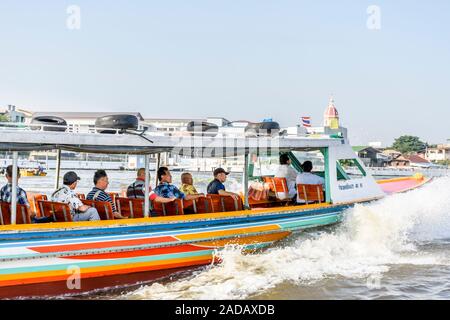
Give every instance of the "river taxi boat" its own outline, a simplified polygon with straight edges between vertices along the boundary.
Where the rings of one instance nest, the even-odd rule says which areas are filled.
[[[130,218],[115,221],[104,203],[92,203],[102,214],[102,221],[72,222],[66,205],[48,202],[44,196],[36,200],[36,211],[43,216],[53,217],[57,222],[31,225],[25,207],[16,204],[17,195],[13,194],[12,204],[1,203],[0,248],[0,298],[41,297],[65,294],[73,295],[100,289],[114,288],[149,281],[182,269],[218,262],[216,252],[228,244],[242,245],[243,250],[256,250],[270,245],[302,230],[330,225],[340,222],[346,209],[356,204],[377,200],[389,194],[417,187],[429,181],[423,177],[390,180],[379,183],[367,172],[363,163],[353,151],[346,137],[341,135],[289,135],[285,133],[264,135],[231,134],[197,135],[178,136],[155,132],[75,133],[9,127],[0,129],[0,151],[13,153],[13,167],[17,168],[18,152],[37,150],[67,150],[79,152],[140,155],[145,157],[147,194],[144,200],[127,199],[117,195],[115,200],[121,213]],[[166,152],[191,157],[243,157],[245,165],[243,177],[243,203],[226,197],[212,196],[189,203],[180,200],[167,207],[149,200],[149,170],[150,156]],[[310,196],[309,204],[295,205],[276,195],[287,191],[286,184],[271,177],[254,177],[254,158],[288,153],[296,170],[301,171],[298,152],[318,152],[323,160],[321,173],[325,180],[324,193],[315,189],[304,193]],[[248,195],[250,182],[265,179],[274,190],[275,199],[254,199]],[[357,176],[345,174],[345,166],[350,164],[359,169],[361,174]],[[60,172],[57,168],[55,187],[59,186]],[[13,176],[13,191],[17,182]]]

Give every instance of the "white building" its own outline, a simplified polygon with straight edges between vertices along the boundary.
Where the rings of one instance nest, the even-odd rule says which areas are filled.
[[[1,114],[7,117],[7,118],[9,122],[18,123],[26,123],[27,119],[31,117],[31,112],[25,110],[17,109],[16,106],[12,105],[8,105],[7,109],[5,111],[1,112],[0,113]]]
[[[437,148],[428,148],[426,152],[426,156],[425,156],[428,161],[443,161],[450,160],[450,144],[444,144],[442,145],[438,145]]]

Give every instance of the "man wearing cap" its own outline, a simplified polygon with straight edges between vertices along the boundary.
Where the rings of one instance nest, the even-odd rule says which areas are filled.
[[[230,173],[225,171],[223,168],[218,168],[214,170],[213,174],[214,176],[214,180],[210,182],[207,188],[207,193],[209,194],[213,194],[226,195],[231,196],[236,199],[239,199],[239,195],[235,193],[231,192],[227,192],[223,183],[226,181],[227,177]]]
[[[101,220],[96,209],[89,206],[83,204],[76,194],[74,190],[77,188],[77,184],[80,179],[75,172],[71,171],[66,173],[63,178],[63,186],[54,192],[51,197],[51,201],[65,203],[69,204],[73,221],[92,221]]]

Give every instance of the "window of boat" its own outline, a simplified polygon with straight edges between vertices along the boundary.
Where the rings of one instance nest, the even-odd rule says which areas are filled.
[[[324,171],[325,163],[324,157],[320,150],[307,150],[303,151],[294,151],[288,154],[291,159],[291,166],[298,172],[302,171],[300,166],[306,161],[311,161],[313,164],[313,172],[319,176],[324,177],[325,175]],[[253,156],[251,159],[251,165],[253,165],[253,177],[270,176],[275,176],[279,168],[279,155],[272,155],[270,156],[258,156],[260,157]]]
[[[337,160],[337,176],[338,180],[347,180],[361,178],[366,176],[367,174],[366,172],[356,159],[339,159],[341,160]]]

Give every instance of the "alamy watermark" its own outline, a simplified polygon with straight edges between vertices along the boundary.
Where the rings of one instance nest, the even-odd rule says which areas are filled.
[[[380,30],[381,28],[381,9],[379,6],[375,5],[370,5],[367,9],[367,14],[369,15],[366,24],[368,29],[371,30]]]
[[[67,268],[66,273],[67,274],[69,275],[66,282],[66,285],[69,290],[80,290],[81,288],[81,270],[79,266],[76,265],[72,265]]]
[[[366,285],[368,289],[373,290],[377,290],[381,289],[381,284],[382,276],[380,275],[372,275],[367,278],[367,280]]]
[[[66,27],[70,30],[80,30],[81,28],[81,9],[79,6],[75,5],[71,5],[67,7],[66,12],[68,16],[66,20]]]

